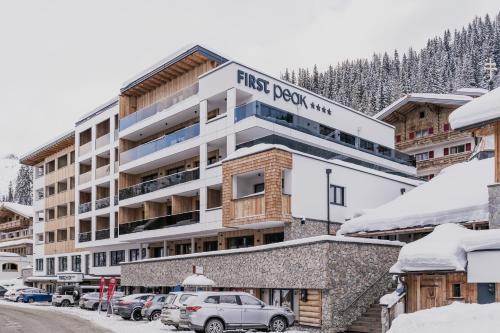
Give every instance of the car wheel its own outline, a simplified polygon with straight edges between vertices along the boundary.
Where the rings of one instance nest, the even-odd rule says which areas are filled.
[[[68,307],[70,304],[69,300],[64,300],[61,302],[61,306],[64,307]]]
[[[132,315],[131,316],[134,321],[141,321],[143,318],[141,313],[141,309],[135,309],[132,313]]]
[[[155,321],[159,319],[161,315],[161,311],[153,311],[153,312],[149,317],[148,319],[151,321]]]
[[[33,298],[29,298],[28,301],[29,303],[33,303],[34,301],[34,299]]]
[[[97,311],[98,309],[99,304],[98,303],[94,303],[96,304],[93,304],[92,309],[93,311]]]
[[[271,321],[269,329],[272,332],[283,332],[286,330],[287,324],[286,319],[282,317],[276,317],[271,320]]]
[[[130,320],[132,318],[128,317],[123,317],[122,315],[122,319],[126,320]]]
[[[222,321],[218,319],[210,319],[205,326],[205,333],[223,333],[224,329],[224,326]]]

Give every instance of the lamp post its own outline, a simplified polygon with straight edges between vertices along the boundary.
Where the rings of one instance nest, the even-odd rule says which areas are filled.
[[[330,168],[326,169],[327,185],[327,235],[330,235],[330,222],[331,224],[330,217],[330,175],[332,171],[332,169],[328,169]]]

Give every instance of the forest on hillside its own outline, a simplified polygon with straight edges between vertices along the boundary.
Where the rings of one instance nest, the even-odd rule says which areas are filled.
[[[418,51],[411,48],[401,55],[397,50],[392,53],[374,54],[371,59],[346,60],[336,65],[330,65],[327,70],[320,72],[316,65],[312,68],[286,69],[282,75],[283,79],[343,104],[371,115],[381,110],[405,94],[412,92],[439,93],[449,93],[461,88],[477,87],[489,88],[489,73],[483,68],[491,59],[500,69],[500,12],[493,20],[488,16],[475,18],[472,22],[458,30],[453,31],[447,30],[442,35],[428,39],[426,47]],[[499,74],[493,80],[492,88],[500,85]]]

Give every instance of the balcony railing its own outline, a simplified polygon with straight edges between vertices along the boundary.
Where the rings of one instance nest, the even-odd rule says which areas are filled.
[[[192,96],[198,93],[198,82],[192,85],[181,90],[177,92],[172,95],[166,97],[159,101],[155,103],[145,107],[121,119],[120,120],[120,130],[123,130],[129,127],[162,111],[165,110],[187,98]]]
[[[119,233],[120,235],[152,230],[160,229],[168,227],[187,225],[191,224],[198,223],[200,219],[199,216],[199,211],[193,211],[174,215],[169,215],[165,216],[142,220],[132,222],[119,225]]]
[[[96,149],[107,145],[110,143],[110,133],[108,133],[96,139],[95,145]]]
[[[190,139],[199,135],[199,122],[193,125],[179,130],[152,141],[146,143],[121,153],[120,159],[123,164],[137,159],[139,158],[158,151],[184,141]]]
[[[120,198],[118,199],[122,200],[149,193],[172,186],[194,180],[199,179],[199,168],[196,168],[180,172],[145,182],[123,189],[119,191]]]
[[[119,136],[119,131],[116,127],[116,129],[114,129],[114,141],[117,141]]]
[[[0,223],[0,231],[9,230],[19,228],[23,227],[22,226],[22,221],[20,220],[16,220],[14,221]]]
[[[252,116],[268,121],[308,134],[333,142],[386,159],[402,164],[410,166],[415,166],[415,161],[414,157],[381,145],[341,131],[316,122],[304,117],[293,114],[257,101],[239,106],[235,109],[235,123]]]
[[[78,211],[80,214],[88,212],[92,209],[92,202],[85,202],[87,203],[80,204],[78,210]]]
[[[101,177],[109,176],[110,172],[110,166],[109,164],[100,167],[96,169],[95,174],[96,179],[103,178]]]
[[[263,192],[262,194],[254,195],[233,200],[234,208],[234,218],[241,218],[262,215],[265,213],[265,196]]]
[[[91,143],[90,141],[84,144],[79,147],[79,156],[82,156],[90,152],[91,150]]]
[[[95,201],[95,208],[96,210],[105,208],[110,206],[110,197],[105,197],[107,198],[102,198]]]
[[[96,240],[109,239],[110,237],[110,229],[105,229],[101,230],[97,230],[95,233],[95,238]]]
[[[91,241],[92,237],[92,232],[84,232],[79,234],[79,242],[87,242]]]
[[[91,179],[91,171],[89,171],[85,173],[79,175],[79,184],[83,184],[89,182]]]
[[[119,169],[119,163],[120,162],[116,161],[114,163],[114,173],[117,173]]]

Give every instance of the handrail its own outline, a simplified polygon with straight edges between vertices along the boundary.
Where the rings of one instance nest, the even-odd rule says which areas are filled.
[[[377,280],[364,289],[352,302],[347,305],[344,309],[340,310],[341,313],[343,313],[346,311],[358,301],[362,296],[366,294],[366,292],[372,288],[372,287],[378,283],[385,277],[390,274],[388,273],[390,272],[384,272],[384,274],[380,276]]]
[[[388,308],[388,309],[392,309],[396,304],[398,304],[401,299],[406,296],[406,292],[405,291],[400,295],[398,295],[398,298],[391,303],[393,304],[382,304],[382,306],[384,306]]]

